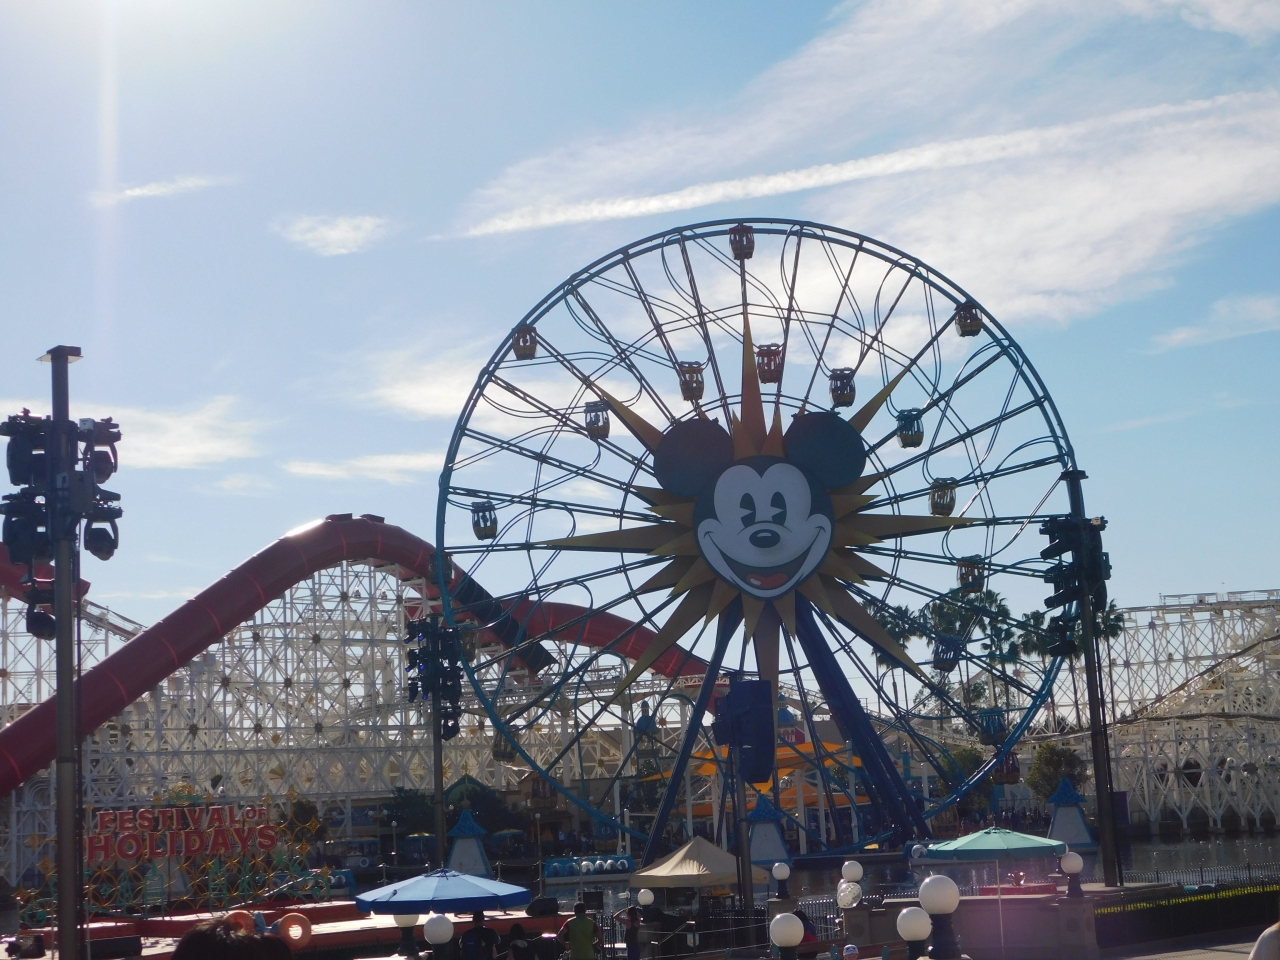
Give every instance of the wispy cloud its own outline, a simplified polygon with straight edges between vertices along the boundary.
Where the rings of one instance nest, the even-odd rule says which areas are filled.
[[[1235,34],[1254,41],[1265,39],[1280,30],[1280,5],[1273,0],[1124,0],[1124,5],[1133,11],[1149,15],[1171,12],[1176,13],[1192,25],[1205,29]]]
[[[1082,140],[1111,130],[1183,116],[1201,114],[1214,108],[1220,101],[1208,100],[1127,111],[1074,123],[950,141],[933,142],[906,149],[838,163],[827,163],[779,173],[716,181],[651,195],[589,200],[582,202],[526,206],[482,221],[466,231],[473,236],[511,232],[574,223],[620,219],[692,209],[716,203],[767,197],[876,178],[1029,158],[1067,149],[1078,150]]]
[[[75,417],[113,418],[121,426],[122,440],[118,446],[122,468],[191,469],[259,455],[255,437],[267,425],[262,421],[237,416],[238,400],[230,396],[217,396],[192,409],[181,410],[127,407],[90,401],[77,402],[72,412]],[[37,403],[0,400],[0,409],[15,409],[26,406],[38,414],[48,413],[47,406]]]
[[[484,358],[476,351],[450,351],[426,356],[411,352],[401,352],[377,356],[370,360],[375,385],[365,396],[377,405],[413,419],[455,419],[475,384],[477,375]]]
[[[1221,299],[1213,304],[1209,316],[1203,324],[1179,327],[1153,338],[1154,346],[1158,352],[1180,347],[1195,346],[1261,333],[1280,330],[1280,296],[1240,296]]]
[[[96,207],[107,207],[117,205],[140,199],[167,197],[194,192],[213,187],[226,185],[234,182],[232,178],[201,176],[183,176],[168,180],[151,182],[143,185],[123,188],[114,192],[98,192],[91,195],[91,201]]]
[[[200,467],[259,455],[254,436],[266,425],[261,422],[236,416],[237,400],[230,396],[220,396],[210,400],[201,406],[189,411],[168,411],[122,408],[114,410],[115,419],[122,424],[123,439],[120,448],[122,462],[132,467],[182,469]]]
[[[438,472],[444,464],[444,454],[439,452],[370,455],[341,461],[291,461],[284,464],[284,469],[295,476],[327,480],[373,479],[395,484],[409,483],[419,479],[421,474]]]
[[[213,486],[214,490],[220,493],[238,496],[260,496],[265,495],[275,489],[275,485],[265,478],[255,474],[247,473],[233,473],[217,481]]]
[[[758,214],[775,209],[866,232],[912,253],[959,281],[1002,319],[1065,321],[1168,281],[1169,268],[1221,223],[1280,202],[1280,97],[1265,81],[1275,74],[1264,49],[1235,53],[1240,67],[1223,76],[1207,30],[1265,31],[1269,14],[1249,0],[1123,0],[1116,4],[1062,6],[1037,0],[926,2],[906,6],[889,0],[870,0],[844,7],[843,18],[793,57],[763,72],[734,98],[699,116],[652,117],[616,135],[580,140],[513,164],[475,195],[459,229],[477,236],[726,205],[701,216]],[[1138,69],[1123,57],[1099,58],[1098,50],[1148,41],[1174,45],[1181,54]],[[763,210],[758,200],[808,192]],[[1257,75],[1259,89],[1240,90],[1238,76]],[[1060,69],[1083,60],[1098,69]],[[1193,98],[1187,91],[1235,91]],[[1175,17],[1205,30],[1170,25]]]
[[[298,246],[323,256],[336,256],[360,252],[370,247],[386,235],[389,223],[387,219],[369,215],[335,217],[321,216],[302,216],[283,219],[274,224],[274,229],[283,237]]]
[[[1195,415],[1199,411],[1191,410],[1181,410],[1162,414],[1127,420],[1108,425],[1102,428],[1103,432],[1121,432],[1139,429],[1150,426],[1186,420]]]
[[[1215,391],[1202,406],[1177,410],[1159,414],[1122,421],[1102,427],[1102,432],[1120,432],[1134,430],[1156,425],[1179,422],[1190,419],[1211,410],[1216,411],[1231,410],[1252,405],[1252,401],[1232,395],[1224,391]]]

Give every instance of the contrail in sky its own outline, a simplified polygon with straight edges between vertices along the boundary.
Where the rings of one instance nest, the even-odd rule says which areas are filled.
[[[704,183],[669,192],[644,196],[606,198],[568,203],[527,205],[485,220],[465,231],[470,237],[515,232],[559,225],[619,219],[691,209],[709,204],[772,196],[898,174],[945,169],[1033,156],[1075,146],[1082,137],[1106,128],[1130,126],[1148,121],[1201,112],[1250,95],[1233,94],[1217,98],[1131,110],[1079,122],[950,141],[941,141],[844,162],[823,164],[784,172]]]

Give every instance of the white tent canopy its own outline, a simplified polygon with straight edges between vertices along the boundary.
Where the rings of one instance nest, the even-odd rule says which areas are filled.
[[[693,887],[697,888],[737,884],[737,858],[701,837],[696,837],[674,852],[648,866],[632,873],[632,885],[638,887],[655,887],[662,888]],[[754,883],[768,883],[768,874],[756,866],[752,874]]]

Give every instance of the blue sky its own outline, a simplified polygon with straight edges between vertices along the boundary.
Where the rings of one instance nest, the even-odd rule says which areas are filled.
[[[1275,551],[1280,280],[1280,3],[1245,0],[1120,0],[1110,3],[971,2],[542,4],[120,2],[0,5],[0,401],[47,409],[47,370],[33,360],[56,342],[80,344],[87,358],[73,369],[73,415],[114,414],[122,423],[123,547],[108,565],[85,559],[96,600],[149,623],[289,528],[327,512],[376,512],[430,539],[437,469],[454,419],[481,363],[528,307],[577,267],[628,241],[679,223],[734,216],[808,217],[869,234],[921,257],[973,293],[1022,343],[1055,398],[1085,470],[1090,511],[1106,514],[1120,603],[1152,603],[1160,593],[1280,587]]]

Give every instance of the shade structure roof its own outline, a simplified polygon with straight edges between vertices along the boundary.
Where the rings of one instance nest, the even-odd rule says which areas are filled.
[[[992,827],[978,832],[934,845],[928,848],[925,854],[927,860],[1001,860],[1059,856],[1067,852],[1067,844],[1045,838],[996,827]]]
[[[676,851],[633,874],[632,881],[633,886],[666,888],[681,887],[706,887],[737,884],[737,858],[701,837],[696,837]],[[753,868],[753,882],[767,883],[768,875],[760,868]]]
[[[397,914],[459,912],[497,910],[526,905],[532,900],[532,893],[524,887],[442,869],[368,891],[356,897],[357,908],[366,913]]]

